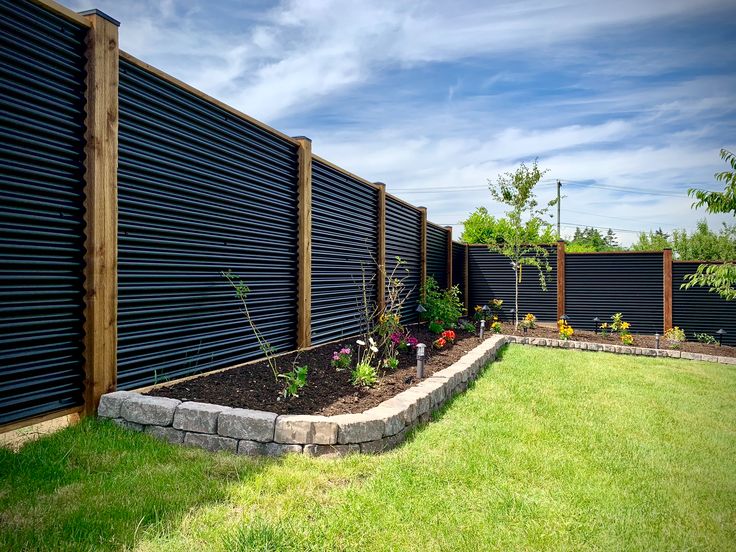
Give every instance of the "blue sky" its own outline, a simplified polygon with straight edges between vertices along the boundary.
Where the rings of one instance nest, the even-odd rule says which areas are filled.
[[[717,154],[722,146],[736,152],[736,1],[696,0],[593,2],[556,1],[460,2],[301,1],[281,2],[99,0],[92,6],[85,0],[67,2],[75,10],[97,7],[121,21],[121,48],[286,133],[312,137],[314,152],[369,180],[386,182],[389,191],[429,210],[430,221],[455,225],[481,204],[500,215],[501,208],[490,201],[486,180],[536,157],[549,172],[539,190],[542,199],[552,198],[555,178],[564,181],[563,234],[571,234],[576,224],[615,228],[623,244],[636,238],[629,230],[692,227],[705,213],[692,211],[685,190],[692,185],[717,189],[712,173],[724,167]],[[710,223],[734,222],[733,217],[707,216]]]

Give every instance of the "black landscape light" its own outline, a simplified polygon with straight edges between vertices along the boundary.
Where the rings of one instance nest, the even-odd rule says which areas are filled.
[[[420,314],[426,313],[426,309],[422,304],[418,304],[416,311],[419,315]]]
[[[484,304],[481,310],[484,314],[485,317],[487,317],[489,312],[491,310],[487,304]]]
[[[566,324],[568,323],[569,317],[565,314],[564,314],[560,316],[560,320],[561,320]]]
[[[600,318],[596,316],[597,317],[594,317],[592,321],[594,322],[594,330],[595,334],[597,334],[599,329],[599,325],[601,321]]]
[[[722,342],[723,336],[727,334],[727,332],[722,328],[721,327],[716,333],[718,337],[718,342],[720,347],[722,344]]]

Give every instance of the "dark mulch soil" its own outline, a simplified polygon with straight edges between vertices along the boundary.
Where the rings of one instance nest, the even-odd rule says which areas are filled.
[[[696,353],[732,357],[736,357],[736,347],[711,345],[688,341],[680,345],[679,350]],[[511,335],[528,335],[526,336],[559,339],[559,332],[555,326],[537,326],[537,328],[528,330],[525,334],[521,328],[515,330],[513,324],[502,323],[502,333]],[[580,331],[575,328],[572,340],[576,341],[606,343],[622,345],[618,334],[603,336],[590,331]],[[634,342],[633,347],[648,348],[656,348],[656,336],[634,334]],[[667,342],[660,335],[660,348],[670,348]]]
[[[350,338],[341,342],[317,347],[300,353],[295,364],[309,366],[308,383],[300,392],[299,397],[279,400],[282,382],[276,382],[267,363],[260,362],[178,383],[155,388],[148,393],[158,396],[273,412],[281,414],[310,414],[331,415],[362,412],[392,397],[416,383],[416,353],[413,351],[399,354],[400,363],[398,369],[381,373],[380,381],[372,388],[355,388],[350,381],[350,370],[337,371],[329,364],[333,353],[345,345],[355,350],[355,338]],[[434,350],[428,345],[425,375],[429,375],[451,365],[480,343],[479,337],[458,329],[456,344],[442,350]],[[423,325],[410,328],[410,333],[422,343],[430,345],[437,336],[429,333]],[[290,354],[276,359],[281,371],[289,371],[296,355]]]

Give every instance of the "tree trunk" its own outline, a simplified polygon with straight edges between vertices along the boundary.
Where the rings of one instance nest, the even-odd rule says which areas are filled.
[[[518,329],[518,323],[519,325],[518,318],[519,311],[518,302],[518,280],[519,282],[518,273],[518,264],[514,271],[515,275],[515,298],[514,317],[515,329]]]

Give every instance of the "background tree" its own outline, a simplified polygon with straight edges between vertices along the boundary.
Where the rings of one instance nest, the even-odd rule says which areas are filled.
[[[509,207],[504,216],[509,225],[503,235],[503,240],[499,242],[489,243],[489,249],[496,251],[509,258],[515,278],[514,315],[514,322],[517,327],[519,318],[518,289],[524,265],[535,267],[538,271],[541,288],[546,291],[546,272],[551,270],[546,258],[548,254],[547,250],[535,243],[528,243],[528,229],[530,224],[543,227],[546,223],[542,217],[546,215],[549,208],[555,204],[556,200],[551,201],[544,207],[540,208],[533,189],[547,171],[540,171],[535,160],[530,168],[523,163],[513,172],[508,172],[498,176],[495,182],[489,180],[489,188],[492,198]]]
[[[598,229],[586,227],[582,230],[578,227],[575,231],[573,238],[566,246],[566,250],[570,252],[587,252],[610,251],[621,249],[617,244],[617,238],[614,232],[609,228],[604,236]]]
[[[493,217],[485,207],[479,207],[463,222],[464,228],[460,239],[465,243],[476,244],[499,244],[505,241],[505,237],[513,232],[511,222],[505,217]],[[526,242],[532,244],[548,244],[557,241],[551,225],[537,218],[525,221],[521,230]]]
[[[641,233],[637,242],[631,246],[631,250],[660,250],[666,248],[672,248],[674,258],[681,260],[731,260],[736,259],[736,225],[730,225],[723,223],[718,232],[711,230],[704,218],[697,223],[696,230],[691,233],[684,229],[674,229],[671,235],[663,233],[661,229],[655,232]]]
[[[736,217],[736,155],[722,148],[720,156],[732,169],[715,174],[715,180],[726,183],[723,193],[697,189],[690,189],[687,194],[694,197],[698,200],[693,204],[693,208],[705,207],[708,213],[730,213]],[[736,300],[736,265],[732,261],[716,265],[701,264],[695,274],[686,275],[685,277],[688,281],[680,286],[685,289],[695,286],[708,287],[710,291],[716,292],[726,300]]]

